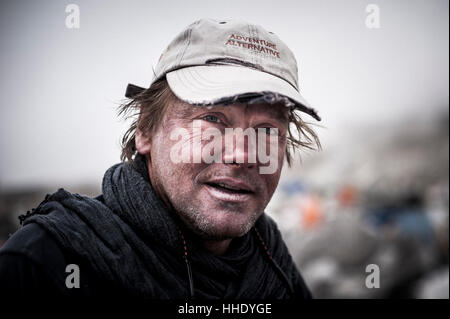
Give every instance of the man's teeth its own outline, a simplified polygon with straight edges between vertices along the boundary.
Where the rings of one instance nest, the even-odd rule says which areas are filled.
[[[246,192],[246,190],[235,187],[221,183],[215,183],[211,184],[213,186],[217,186],[234,191],[242,192]]]
[[[221,183],[218,183],[216,184],[224,188],[232,190],[240,191],[242,189],[232,187]]]

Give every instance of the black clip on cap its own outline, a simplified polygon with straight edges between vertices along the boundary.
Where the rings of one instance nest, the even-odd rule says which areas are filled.
[[[144,91],[145,89],[141,87],[132,84],[128,84],[126,89],[125,96],[125,97],[129,98],[133,98],[137,95]]]

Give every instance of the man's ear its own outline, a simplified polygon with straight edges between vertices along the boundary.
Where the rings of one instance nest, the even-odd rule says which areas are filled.
[[[136,129],[135,140],[135,146],[138,152],[139,153],[145,155],[145,154],[149,154],[151,149],[151,139],[138,128]]]

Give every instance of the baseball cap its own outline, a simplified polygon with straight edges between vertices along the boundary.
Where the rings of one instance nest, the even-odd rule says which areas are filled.
[[[267,31],[259,25],[251,24],[242,20],[225,20],[201,19],[187,26],[168,46],[161,55],[155,69],[151,85],[165,76],[172,91],[179,99],[194,105],[208,105],[226,104],[227,100],[235,100],[240,96],[256,96],[270,93],[289,101],[291,106],[310,115],[320,122],[321,118],[299,92],[297,62],[293,53],[273,32]],[[133,85],[128,85],[126,96],[131,97],[144,89]]]

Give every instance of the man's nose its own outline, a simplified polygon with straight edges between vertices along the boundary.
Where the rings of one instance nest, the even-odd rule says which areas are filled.
[[[240,138],[236,136],[225,138],[224,139],[224,149],[222,153],[223,155],[223,163],[227,164],[245,166],[249,168],[256,166],[256,145],[252,145],[255,143],[249,143],[247,138],[240,140]]]

